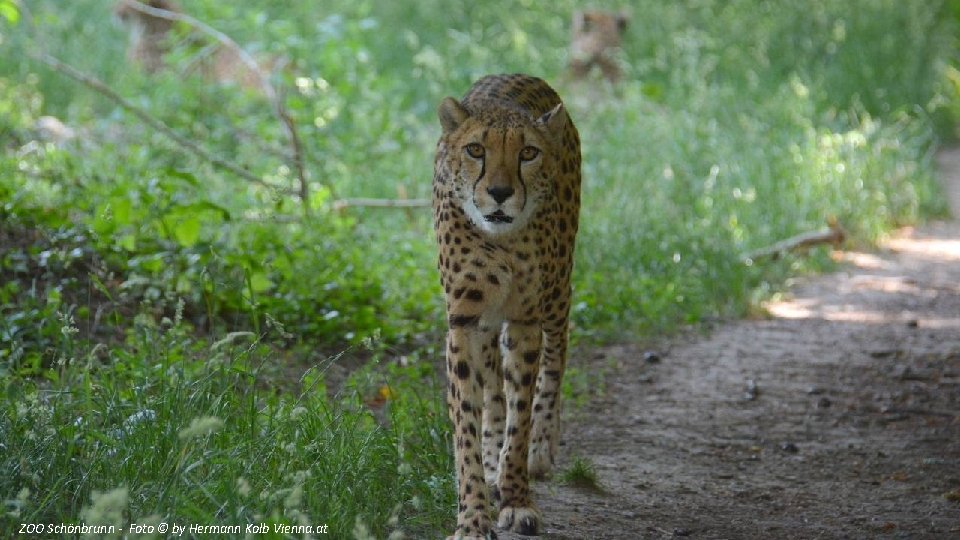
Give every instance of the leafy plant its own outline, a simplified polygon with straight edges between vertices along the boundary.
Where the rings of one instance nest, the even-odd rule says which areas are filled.
[[[598,491],[602,489],[600,485],[595,465],[589,460],[581,456],[575,456],[568,467],[561,471],[558,478],[562,484],[582,489],[586,489]]]

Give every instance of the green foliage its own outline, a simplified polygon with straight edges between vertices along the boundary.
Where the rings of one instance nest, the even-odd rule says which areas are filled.
[[[596,467],[590,460],[581,456],[575,456],[569,466],[561,471],[558,477],[559,483],[578,488],[599,491],[602,489],[600,485]]]
[[[0,14],[9,24],[17,24],[20,17],[19,11],[14,0],[0,0]]]
[[[270,364],[270,350],[248,336],[235,336],[209,346],[196,341],[176,319],[158,326],[141,317],[124,345],[113,348],[102,347],[82,357],[66,359],[57,368],[62,378],[44,386],[22,378],[6,378],[0,410],[0,465],[6,473],[0,477],[0,491],[8,499],[0,523],[3,530],[16,530],[15,523],[74,522],[88,511],[95,494],[123,488],[131,495],[121,510],[127,523],[147,520],[186,523],[249,523],[326,524],[337,537],[360,521],[378,538],[400,529],[413,538],[444,528],[453,490],[448,448],[449,432],[439,388],[424,396],[421,369],[392,369],[391,394],[382,426],[364,404],[349,393],[327,398],[322,375],[330,360],[304,373],[300,389],[289,395],[271,389],[277,376]]]
[[[311,176],[313,219],[286,223],[299,211],[286,192],[296,187],[294,175],[274,151],[287,146],[283,129],[258,97],[231,87],[211,87],[173,71],[151,78],[121,74],[124,39],[104,3],[85,0],[70,9],[50,9],[59,3],[39,2],[33,8],[50,50],[105,79],[177,129],[231,160],[264,175],[273,188],[242,184],[189,159],[159,135],[122,119],[90,125],[93,144],[68,152],[47,148],[26,157],[43,178],[15,176],[5,182],[7,191],[32,193],[16,209],[45,212],[68,197],[116,274],[135,277],[169,305],[184,297],[197,326],[260,330],[268,314],[299,338],[347,342],[379,330],[386,338],[407,338],[435,327],[439,317],[428,216],[331,213],[331,200],[344,196],[429,197],[430,160],[436,132],[433,108],[443,95],[463,92],[473,78],[493,70],[561,74],[570,2],[535,9],[528,1],[465,7],[453,2],[330,4],[323,13],[297,3],[192,4],[190,13],[231,34],[257,54],[283,54],[291,68],[274,79],[290,87],[285,103],[301,130]],[[625,42],[626,82],[614,93],[586,85],[560,84],[584,139],[585,171],[583,229],[578,248],[576,326],[588,335],[602,336],[627,330],[660,329],[719,315],[743,313],[755,288],[783,274],[779,269],[742,266],[739,254],[835,218],[863,240],[873,240],[891,225],[914,222],[924,213],[942,212],[928,159],[934,121],[945,124],[954,93],[943,68],[952,53],[951,23],[941,5],[879,1],[860,6],[821,0],[800,5],[787,2],[647,2],[635,13]],[[33,104],[9,130],[24,130],[42,109],[81,123],[112,114],[112,105],[56,74],[7,59],[8,72],[32,73]],[[69,32],[105,54],[90,55],[61,41]],[[171,61],[189,64],[197,46],[172,53]],[[10,47],[30,45],[26,31],[10,35]],[[810,262],[787,260],[797,270]],[[7,81],[9,92],[25,91]]]

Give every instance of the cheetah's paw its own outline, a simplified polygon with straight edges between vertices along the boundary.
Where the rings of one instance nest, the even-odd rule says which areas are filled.
[[[542,523],[542,519],[539,510],[532,506],[523,507],[519,506],[508,506],[502,508],[499,515],[498,526],[503,529],[508,530],[524,535],[537,535]]]
[[[459,532],[453,535],[446,538],[446,540],[497,540],[497,534],[492,530],[484,535],[464,535]]]

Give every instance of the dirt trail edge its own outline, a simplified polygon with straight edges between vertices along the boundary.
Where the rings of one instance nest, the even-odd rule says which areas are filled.
[[[733,322],[716,327],[708,336],[683,338],[654,347],[663,357],[657,364],[643,361],[644,346],[628,345],[584,352],[571,361],[587,369],[615,364],[603,396],[572,416],[565,427],[559,465],[566,468],[574,456],[583,456],[596,464],[601,491],[565,487],[552,480],[534,485],[546,522],[545,539],[633,539],[652,538],[731,539],[885,538],[935,539],[960,538],[960,224],[954,220],[907,232],[885,243],[879,253],[845,253],[842,271],[802,281],[791,289],[790,300],[768,304],[771,319]],[[941,172],[956,215],[960,215],[960,150],[950,150],[940,155]],[[523,538],[500,532],[500,539]]]

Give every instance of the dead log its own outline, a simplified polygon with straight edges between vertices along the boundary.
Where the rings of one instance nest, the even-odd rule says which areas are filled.
[[[829,218],[827,229],[799,234],[766,247],[749,252],[741,257],[744,262],[749,264],[758,260],[768,258],[772,260],[776,260],[786,253],[822,244],[829,244],[837,247],[845,241],[847,235],[844,229],[835,218]]]

